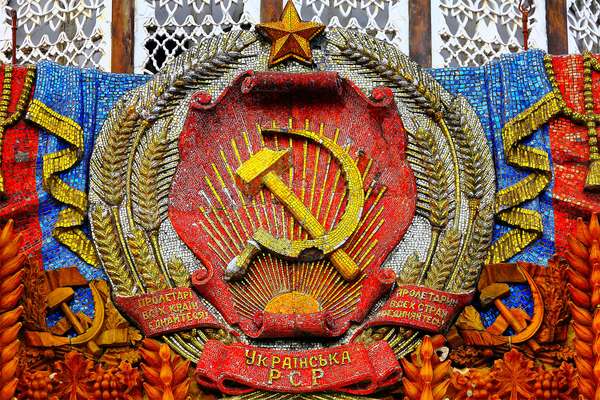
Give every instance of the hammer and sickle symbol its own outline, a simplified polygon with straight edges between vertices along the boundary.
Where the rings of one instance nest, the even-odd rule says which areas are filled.
[[[305,137],[326,148],[340,165],[341,172],[347,182],[348,198],[344,213],[334,228],[327,232],[310,210],[283,181],[279,175],[290,167],[290,149],[278,150],[263,148],[248,159],[236,170],[236,183],[244,193],[251,195],[257,193],[263,185],[276,197],[312,238],[307,240],[292,240],[285,238],[276,238],[262,228],[258,228],[240,254],[230,261],[225,272],[226,279],[243,275],[253,257],[264,248],[284,257],[295,259],[302,258],[318,259],[326,255],[345,280],[354,280],[358,275],[361,269],[341,247],[357,228],[362,214],[364,203],[364,195],[362,177],[354,161],[344,149],[330,139],[308,130],[280,129],[262,129],[265,134],[277,133]]]

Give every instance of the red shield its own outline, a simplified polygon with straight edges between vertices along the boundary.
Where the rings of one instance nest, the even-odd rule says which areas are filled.
[[[392,285],[395,274],[380,267],[401,238],[414,217],[416,194],[415,178],[405,158],[406,136],[390,89],[377,87],[369,98],[349,81],[333,73],[312,73],[304,74],[248,72],[237,78],[215,102],[204,92],[195,94],[179,141],[180,161],[170,192],[169,217],[177,233],[205,266],[194,274],[192,281],[199,293],[216,307],[229,324],[237,325],[250,337],[339,336],[353,323],[362,321],[371,307]],[[257,230],[261,228],[277,239],[308,240],[312,238],[294,215],[269,188],[261,186],[259,192],[247,193],[242,189],[235,171],[261,149],[288,150],[291,161],[275,172],[280,180],[316,219],[325,231],[330,232],[355,205],[343,166],[324,142],[333,143],[349,156],[360,175],[363,197],[355,228],[333,245],[350,257],[360,270],[359,277],[351,281],[344,279],[329,259],[331,254],[311,254],[300,258],[286,257],[265,249],[253,256],[244,276],[227,282],[223,276],[228,264],[242,253]],[[311,140],[293,133],[294,129],[307,130],[326,140]]]

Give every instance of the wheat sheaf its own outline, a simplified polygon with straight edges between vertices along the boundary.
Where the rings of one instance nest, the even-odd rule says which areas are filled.
[[[134,214],[137,223],[147,232],[155,232],[159,229],[161,221],[159,195],[158,196],[160,171],[168,162],[167,154],[169,145],[167,123],[157,134],[150,138],[148,145],[143,151],[139,163],[139,167],[135,173],[135,178],[133,186],[133,202],[136,207]]]
[[[158,265],[151,254],[149,248],[144,232],[135,228],[128,238],[128,247],[131,253],[141,277],[147,290],[154,291],[168,288],[167,285],[162,274],[161,273]]]
[[[454,268],[459,252],[461,236],[457,230],[453,229],[448,229],[441,240],[436,253],[434,256],[431,267],[427,273],[427,276],[425,282],[425,286],[437,289],[442,289]]]
[[[93,191],[105,202],[111,206],[119,206],[123,200],[125,192],[125,177],[128,155],[131,142],[137,124],[139,120],[139,115],[132,104],[123,112],[119,114],[114,122],[110,118],[108,123],[113,124],[114,128],[108,136],[107,142],[101,152],[100,157],[92,159],[91,167],[96,174],[92,174],[94,181]]]
[[[415,142],[409,144],[408,152],[415,162],[420,168],[415,173],[420,194],[423,194],[423,200],[426,205],[421,207],[421,212],[427,217],[434,228],[439,230],[446,226],[448,222],[449,212],[449,206],[448,194],[450,190],[448,174],[440,157],[438,148],[432,134],[428,131],[424,129],[419,129],[414,133]]]
[[[112,216],[103,206],[97,205],[92,213],[92,225],[94,233],[96,248],[100,256],[105,270],[112,282],[115,290],[117,294],[127,296],[133,294],[134,282],[126,266],[125,256],[119,243],[116,239],[118,235],[116,226]]]

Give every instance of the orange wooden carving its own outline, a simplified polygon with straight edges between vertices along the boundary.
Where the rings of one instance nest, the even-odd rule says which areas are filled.
[[[13,223],[11,219],[4,227],[0,233],[0,372],[0,399],[9,399],[14,395],[18,382],[17,376],[18,356],[20,345],[18,335],[22,325],[19,321],[23,311],[23,307],[18,305],[24,290],[22,282],[23,272],[22,266],[26,256],[18,254],[22,240],[21,235],[15,235],[13,231]]]
[[[432,340],[429,336],[425,336],[420,346],[411,356],[412,362],[402,358],[401,362],[405,376],[402,380],[405,395],[407,400],[440,400],[444,398],[450,382],[450,360],[441,362],[434,350],[434,345]]]
[[[189,361],[183,361],[179,356],[172,353],[168,345],[149,339],[145,339],[142,343],[143,347],[140,350],[144,361],[141,365],[143,376],[143,386],[146,394],[149,400],[186,400],[191,382],[188,376],[189,366]]]
[[[581,396],[585,399],[600,399],[600,274],[600,223],[598,219],[598,214],[593,214],[588,225],[578,218],[576,232],[567,238],[569,249],[564,253],[570,265],[568,272],[569,283],[568,288],[571,299],[572,324],[575,334],[574,346],[577,356],[575,360],[578,372],[578,389]]]

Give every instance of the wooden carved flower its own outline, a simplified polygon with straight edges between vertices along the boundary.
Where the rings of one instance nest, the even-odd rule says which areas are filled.
[[[536,381],[534,385],[534,390],[536,399],[544,399],[567,400],[576,398],[577,388],[577,381],[576,379],[577,373],[573,365],[568,363],[563,362],[559,368],[546,371],[543,367],[539,367],[536,376]]]
[[[141,389],[141,376],[139,372],[136,368],[133,368],[129,362],[122,361],[119,366],[119,379],[121,384],[124,389],[125,398],[132,400],[137,400],[142,398]]]
[[[57,361],[55,364],[55,370],[59,378],[59,382],[57,386],[57,390],[61,399],[70,400],[84,400],[90,397],[88,386],[88,382],[93,369],[94,363],[90,360],[86,360],[81,353],[72,351],[66,354],[63,361]]]
[[[25,370],[19,380],[18,398],[21,400],[37,399],[44,400],[59,400],[55,386],[57,379],[56,373],[52,373],[46,370],[42,371]],[[68,399],[65,397],[61,397],[61,399]]]
[[[491,375],[492,379],[496,381],[497,393],[502,399],[507,398],[511,400],[527,400],[533,398],[533,382],[536,377],[533,361],[526,359],[516,348],[504,354],[503,360],[495,360]]]
[[[488,369],[471,369],[464,373],[458,370],[454,370],[451,379],[451,398],[455,400],[481,400],[490,398],[490,393],[493,392],[494,388]]]

